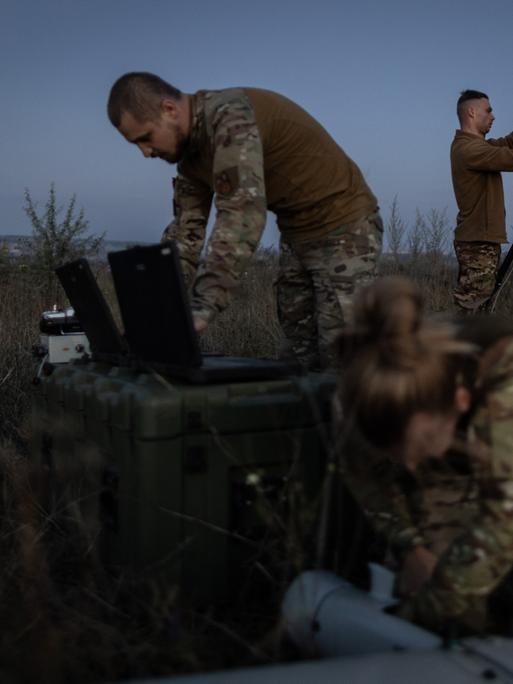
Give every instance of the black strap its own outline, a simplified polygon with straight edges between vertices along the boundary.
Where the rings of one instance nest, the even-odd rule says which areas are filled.
[[[513,268],[513,244],[509,249],[498,270],[494,289],[490,297],[482,306],[482,310],[485,311],[492,312],[495,306],[498,296],[503,285],[510,275]]]

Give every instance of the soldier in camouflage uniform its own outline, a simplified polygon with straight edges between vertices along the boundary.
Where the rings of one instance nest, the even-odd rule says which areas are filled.
[[[474,313],[491,297],[495,287],[501,252],[501,243],[507,242],[505,223],[504,197],[501,171],[513,171],[513,133],[501,138],[485,140],[495,118],[487,95],[479,91],[467,90],[461,93],[457,105],[457,112],[461,128],[457,130],[451,146],[451,162],[452,178],[458,210],[454,247],[459,267],[458,281],[453,293],[455,305],[464,313]]]
[[[178,162],[178,174],[174,182],[174,218],[162,237],[177,242],[185,277],[192,290],[192,310],[196,330],[203,331],[217,313],[224,309],[258,244],[265,226],[267,209],[275,213],[281,234],[279,274],[276,285],[279,318],[292,351],[303,364],[312,367],[329,361],[331,343],[350,317],[353,291],[373,278],[381,248],[383,228],[376,200],[356,165],[313,118],[291,101],[277,93],[251,88],[239,88],[183,94],[153,74],[133,73],[121,77],[112,88],[108,104],[109,118],[127,140],[137,145],[146,156],[159,157],[171,163]],[[203,257],[207,221],[213,199],[216,210],[215,223]]]
[[[502,590],[501,603],[512,586],[504,583],[513,565],[513,329],[489,318],[473,329],[460,322],[458,329],[429,322],[421,317],[422,300],[416,287],[405,279],[384,279],[379,286],[364,290],[355,305],[355,329],[342,336],[343,376],[338,395],[342,477],[377,530],[385,537],[400,566],[400,574],[410,588],[403,591],[403,600],[396,613],[439,633],[476,633],[498,629],[495,613],[490,610],[491,600]]]
[[[430,581],[413,597],[404,602],[398,614],[442,633],[451,623],[465,632],[476,633],[494,631],[499,627],[488,609],[490,598],[513,568],[513,338],[509,337],[499,342],[484,355],[481,362],[481,371],[476,383],[480,397],[474,408],[472,418],[467,430],[467,451],[472,467],[474,479],[478,487],[478,512],[464,531],[456,537],[441,556]],[[510,613],[508,629],[513,627]],[[509,588],[502,588],[505,596],[508,592]]]
[[[338,435],[337,446],[340,457],[338,465],[338,474],[365,514],[377,536],[382,555],[380,560],[395,570],[399,571],[408,553],[418,547],[425,547],[438,556],[446,549],[451,541],[465,530],[469,522],[477,513],[477,486],[474,475],[468,466],[466,457],[454,449],[444,460],[428,459],[419,465],[414,475],[401,463],[393,460],[366,440],[354,427],[338,421],[341,430]]]

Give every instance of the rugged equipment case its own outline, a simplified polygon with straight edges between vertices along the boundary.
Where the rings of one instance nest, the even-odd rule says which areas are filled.
[[[289,536],[288,515],[306,516],[307,502],[313,506],[322,482],[329,439],[329,418],[335,377],[314,373],[274,380],[195,385],[127,368],[92,362],[74,362],[56,369],[52,375],[43,379],[33,407],[33,458],[46,481],[45,489],[59,499],[65,486],[84,517],[91,524],[104,560],[115,570],[144,569],[179,583],[181,589],[201,601],[214,602],[224,598],[229,588],[251,580],[270,529],[271,517]]]
[[[249,581],[272,527],[280,529],[285,546],[290,543],[288,526],[294,513],[306,520],[322,483],[327,449],[334,377],[313,373],[291,376],[291,366],[279,361],[222,357],[210,359],[200,354],[174,243],[126,250],[108,255],[127,336],[122,339],[86,260],[77,260],[58,269],[59,277],[91,341],[94,358],[63,365],[42,381],[34,405],[32,430],[34,459],[49,495],[48,505],[53,505],[66,493],[74,501],[74,509],[91,525],[102,557],[112,569],[141,568],[177,581],[182,589],[203,601],[218,601],[241,579]]]

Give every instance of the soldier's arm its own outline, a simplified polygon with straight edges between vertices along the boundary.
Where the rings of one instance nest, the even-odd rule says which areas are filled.
[[[465,148],[464,157],[467,168],[474,170],[497,172],[506,171],[513,171],[513,145],[497,145],[498,139],[494,141],[487,141],[477,139]]]
[[[486,405],[477,416],[475,429],[477,453],[484,463],[488,464],[479,478],[480,488],[480,512],[466,532],[456,539],[442,556],[429,583],[422,589],[416,597],[404,603],[399,611],[402,616],[437,631],[443,631],[446,625],[452,622],[474,631],[486,628],[486,599],[513,567],[513,398],[511,382],[507,382],[502,388],[489,394]]]
[[[224,309],[228,303],[229,299],[257,246],[265,226],[266,216],[266,204],[263,154],[262,145],[254,114],[248,100],[236,97],[232,102],[222,104],[215,114],[213,126],[214,147],[213,182],[215,192],[216,220],[207,248],[206,258],[200,265],[193,289],[192,307],[195,318],[208,323],[216,313]]]
[[[499,146],[513,148],[513,132],[506,136],[498,138],[487,139],[487,143],[494,146]]]
[[[373,528],[393,554],[400,564],[413,549],[426,544],[426,539],[413,519],[407,497],[401,484],[403,473],[388,457],[374,449],[354,433],[350,435],[342,435],[339,440],[340,468],[342,479],[370,522]]]
[[[174,216],[173,220],[164,230],[161,241],[172,240],[176,241],[185,281],[188,287],[192,286],[198,267],[201,252],[205,239],[205,233],[212,200],[212,194],[210,189],[190,181],[180,174],[173,180],[174,196],[173,200]]]
[[[373,474],[369,474],[367,477],[351,475],[346,471],[343,475],[343,479],[368,519],[375,531],[385,543],[401,566],[407,555],[417,547],[426,545],[426,541],[421,531],[413,521],[411,515],[406,497],[397,483],[389,481],[384,486],[384,482]]]

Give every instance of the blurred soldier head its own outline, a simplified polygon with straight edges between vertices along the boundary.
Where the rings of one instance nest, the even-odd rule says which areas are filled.
[[[424,458],[443,456],[453,441],[459,417],[470,408],[473,374],[477,366],[476,347],[458,338],[456,327],[448,323],[430,321],[423,316],[423,298],[417,286],[405,277],[382,278],[358,293],[354,306],[354,325],[343,332],[339,339],[341,374],[338,397],[346,430],[354,427],[374,446],[384,450],[413,471]]]

